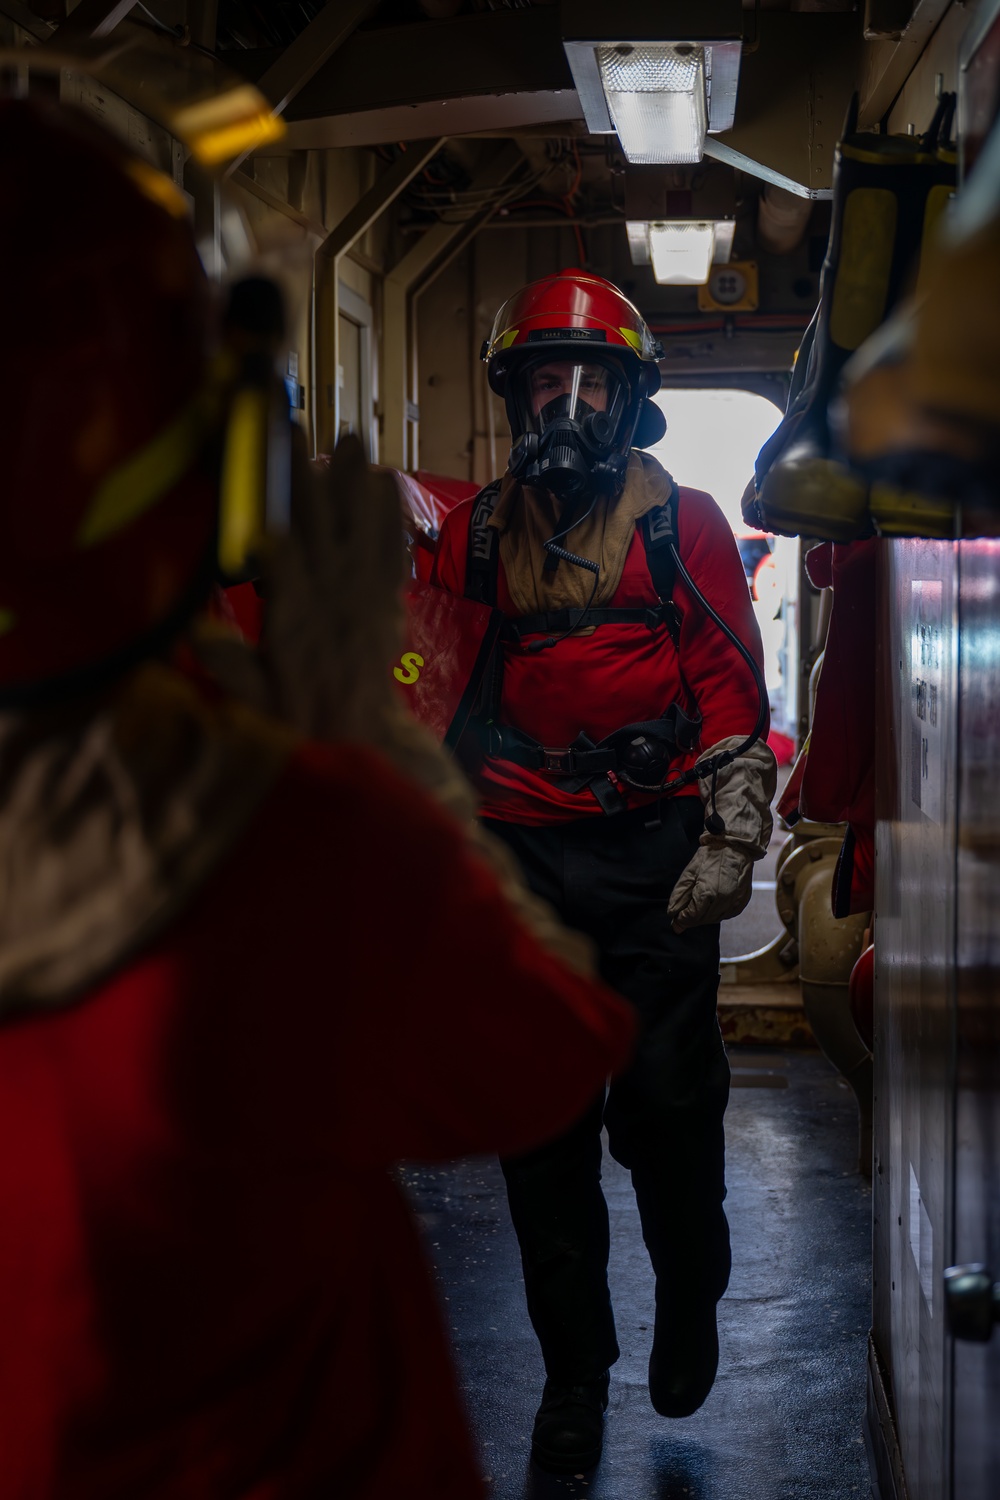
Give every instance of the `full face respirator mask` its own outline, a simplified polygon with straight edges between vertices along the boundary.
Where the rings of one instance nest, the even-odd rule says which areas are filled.
[[[635,422],[635,402],[623,371],[613,362],[540,359],[527,362],[509,376],[506,399],[513,440],[509,464],[511,473],[524,484],[543,488],[565,501],[588,491],[613,494],[621,489],[627,468],[629,444]]]

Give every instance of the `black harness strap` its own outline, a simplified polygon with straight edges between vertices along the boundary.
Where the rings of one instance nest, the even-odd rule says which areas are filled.
[[[660,603],[659,607],[631,610],[591,609],[587,621],[596,625],[640,622],[655,630],[660,623],[666,623],[676,644],[678,639],[680,618],[672,599],[677,572],[670,546],[678,539],[678,487],[672,480],[670,494],[665,502],[642,518],[639,524],[650,575]],[[493,607],[497,605],[499,554],[499,533],[490,523],[501,489],[501,480],[494,480],[477,495],[471,512],[464,595]],[[554,634],[574,628],[573,617],[584,612],[563,609],[511,620],[507,624],[517,637],[533,633]]]
[[[676,567],[671,544],[679,545],[678,521],[679,493],[676,483],[671,480],[671,492],[666,502],[644,516],[640,523],[647,564],[654,587],[664,612],[664,618],[676,647],[679,643],[681,617],[673,601],[673,593],[676,577]]]
[[[582,785],[593,776],[621,769],[627,762],[628,747],[636,740],[644,737],[666,742],[673,749],[688,752],[696,747],[701,725],[700,715],[690,719],[675,703],[664,715],[656,719],[628,724],[595,743],[582,730],[571,746],[563,748],[547,747],[512,726],[493,724],[485,728],[483,739],[487,754],[533,769],[564,777],[580,777]],[[567,783],[567,790],[577,789]]]
[[[511,619],[505,623],[504,636],[520,641],[522,637],[535,634],[559,634],[572,632],[581,625],[597,627],[604,624],[635,623],[644,624],[651,632],[666,622],[665,607],[661,605],[641,608],[570,608]]]
[[[465,595],[492,608],[497,608],[499,550],[499,533],[489,525],[501,490],[501,480],[495,480],[476,495],[471,514],[466,564]]]

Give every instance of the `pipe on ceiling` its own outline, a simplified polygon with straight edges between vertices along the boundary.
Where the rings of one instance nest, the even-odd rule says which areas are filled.
[[[772,254],[789,254],[800,244],[805,234],[812,211],[812,201],[773,184],[765,184],[758,199],[757,236],[761,248]]]

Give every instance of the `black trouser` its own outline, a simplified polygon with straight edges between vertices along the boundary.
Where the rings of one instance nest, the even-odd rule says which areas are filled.
[[[719,1298],[727,1287],[730,1265],[728,1227],[722,1205],[725,1194],[723,1117],[729,1092],[729,1072],[716,1016],[719,957],[719,925],[674,932],[667,916],[668,899],[676,879],[696,849],[704,821],[700,797],[665,800],[660,828],[647,829],[648,809],[536,828],[488,820],[487,826],[517,854],[531,888],[553,906],[567,924],[589,934],[599,947],[601,976],[637,1007],[641,1029],[631,1065],[564,1137],[502,1164],[513,1223],[519,1240],[529,1312],[550,1378],[563,1385],[591,1381],[619,1357],[607,1280],[609,1216],[600,1185],[602,1119],[614,1159],[631,1172],[644,1238],[657,1279],[657,1308],[694,1297]]]

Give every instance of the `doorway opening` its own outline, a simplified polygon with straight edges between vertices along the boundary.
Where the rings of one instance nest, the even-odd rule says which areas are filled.
[[[772,742],[779,759],[779,795],[787,776],[796,738],[799,716],[799,540],[762,533],[743,522],[740,500],[753,472],[757,453],[779,424],[783,413],[773,401],[751,391],[729,388],[661,390],[654,399],[666,416],[668,433],[651,451],[679,484],[709,492],[721,508],[737,540],[764,648],[765,678],[771,712]],[[774,903],[777,853],[786,835],[776,830],[767,856],[754,869],[754,897],[745,912],[722,927],[724,955],[745,955],[768,944],[779,925]]]

